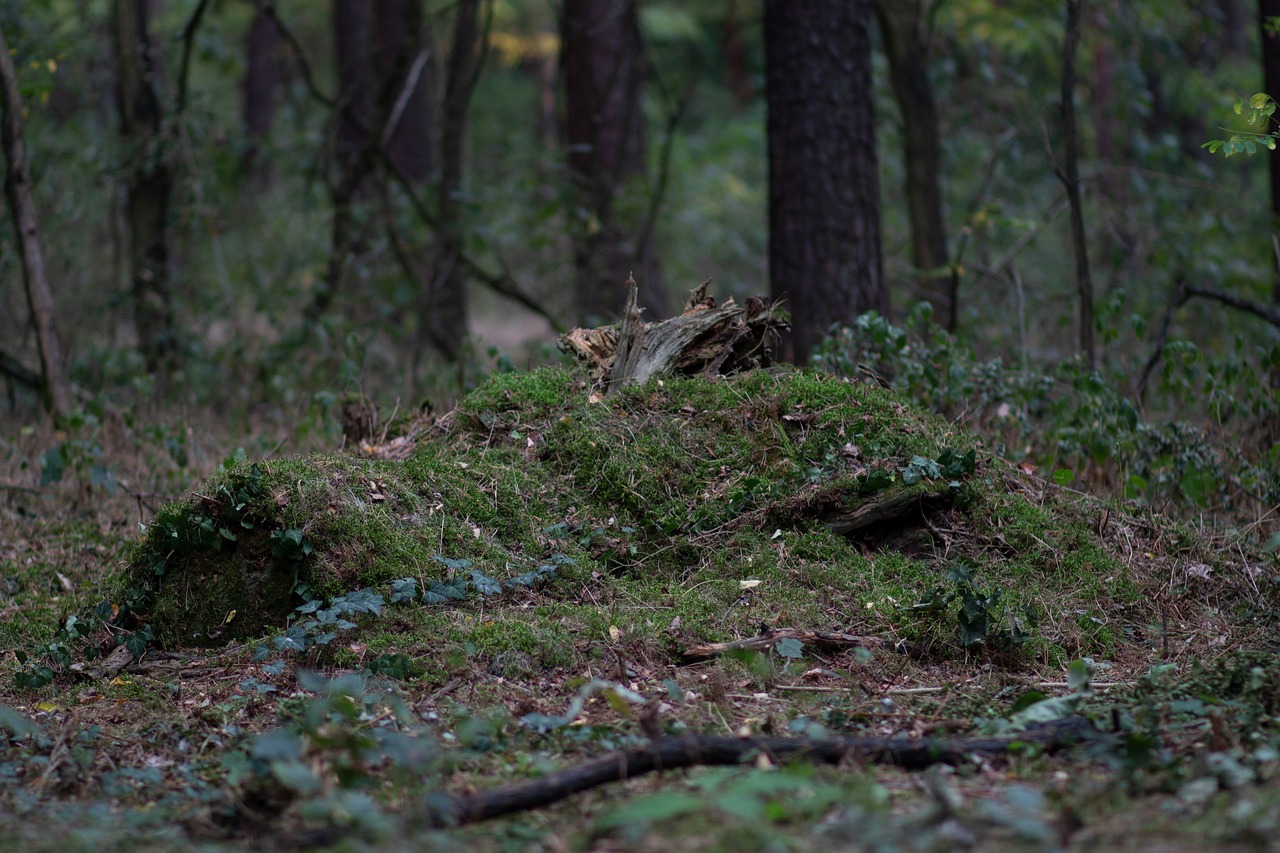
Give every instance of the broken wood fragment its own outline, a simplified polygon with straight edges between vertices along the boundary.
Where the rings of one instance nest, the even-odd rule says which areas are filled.
[[[945,508],[954,503],[954,492],[946,481],[928,481],[909,486],[893,487],[874,493],[860,502],[843,508],[829,515],[825,520],[828,527],[832,532],[846,536],[858,534],[875,526],[900,522],[910,517]]]
[[[659,374],[706,375],[726,375],[774,364],[780,335],[790,329],[789,316],[763,297],[751,297],[744,308],[731,298],[717,307],[716,300],[707,294],[708,281],[693,291],[682,315],[656,323],[644,323],[634,278],[628,278],[628,297],[620,326],[573,330],[560,337],[560,346],[590,368],[595,378],[606,386],[606,394],[627,385],[642,383]]]

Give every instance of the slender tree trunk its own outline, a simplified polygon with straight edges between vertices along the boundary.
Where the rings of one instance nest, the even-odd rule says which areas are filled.
[[[464,238],[463,215],[459,199],[462,188],[467,117],[472,94],[480,72],[479,50],[482,37],[479,22],[480,0],[459,0],[456,9],[452,44],[448,60],[442,116],[440,165],[441,171],[437,195],[440,225],[431,281],[428,286],[421,325],[429,334],[434,345],[450,361],[459,361],[467,330],[468,305],[465,273],[460,262]]]
[[[742,24],[738,0],[730,0],[722,24],[722,48],[724,52],[726,81],[736,105],[740,108],[745,107],[755,96],[756,92],[748,68],[746,43],[741,34]]]
[[[162,114],[155,86],[156,69],[152,60],[146,0],[115,0],[115,40],[121,133],[130,151],[127,210],[130,233],[130,262],[136,334],[148,371],[162,371],[170,365],[176,350],[172,302],[169,282],[168,213],[172,184],[162,131]]]
[[[270,15],[258,11],[251,24],[246,42],[246,72],[242,82],[243,100],[243,121],[249,144],[243,159],[242,168],[264,178],[265,174],[257,162],[258,145],[268,136],[274,120],[276,95],[280,84],[280,66],[277,55],[280,38],[274,21]]]
[[[889,303],[883,277],[870,41],[870,0],[765,0],[766,85],[768,106],[770,273],[772,296],[787,300],[795,331],[782,352],[787,359],[801,364],[833,323],[851,323],[858,314],[872,309],[887,314]]]
[[[387,144],[387,152],[404,175],[416,182],[424,182],[431,177],[435,168],[433,152],[432,64],[425,61],[420,65],[408,91],[402,94],[405,101],[393,119],[395,123]],[[405,30],[407,3],[420,3],[422,0],[380,0],[375,6],[378,53],[374,65],[378,78],[385,78],[390,72],[390,61],[401,49],[401,40],[408,39],[410,56],[415,58],[426,49],[425,31],[421,26],[412,32]]]
[[[5,191],[20,249],[26,293],[39,349],[42,368],[41,390],[45,406],[57,419],[69,414],[72,401],[63,352],[56,324],[56,315],[33,195],[31,178],[24,140],[21,100],[12,58],[4,33],[0,30],[0,110],[4,110],[0,136],[7,165]]]
[[[1070,205],[1072,241],[1074,248],[1079,309],[1079,349],[1090,369],[1097,367],[1097,355],[1094,334],[1093,303],[1093,289],[1087,253],[1087,237],[1084,224],[1078,167],[1078,133],[1074,101],[1076,82],[1076,56],[1080,35],[1080,12],[1083,0],[1067,0],[1066,22],[1062,58],[1062,101],[1061,105],[1064,137],[1064,164],[1059,176],[1064,184]]]
[[[338,119],[336,151],[339,164],[344,164],[358,156],[364,148],[372,111],[374,85],[372,65],[369,57],[370,35],[370,4],[365,0],[334,0],[332,8],[337,62],[339,115]]]
[[[1280,99],[1280,0],[1258,0],[1258,18],[1261,41],[1263,76],[1263,91],[1275,98]],[[1266,155],[1269,168],[1270,203],[1273,221],[1273,231],[1280,226],[1280,152],[1270,150]],[[1280,306],[1280,275],[1273,286],[1273,302]]]
[[[933,306],[935,322],[950,331],[955,331],[958,314],[956,280],[950,270],[941,191],[941,143],[936,103],[928,69],[930,47],[927,29],[927,11],[921,0],[877,0],[875,6],[879,20],[893,89],[903,121],[905,191],[912,236],[912,254],[917,292]]]
[[[1222,35],[1220,42],[1223,52],[1230,56],[1243,56],[1247,50],[1248,42],[1249,15],[1245,0],[1217,0],[1217,5],[1223,22]]]
[[[625,281],[633,274],[639,284],[640,301],[653,319],[667,314],[667,301],[656,256],[638,240],[644,224],[644,205],[626,197],[645,174],[645,140],[641,96],[641,48],[636,0],[563,0],[561,18],[561,76],[565,85],[565,139],[569,164],[587,217],[574,237],[578,311],[583,324],[592,324],[621,310],[626,296]]]
[[[380,57],[377,66],[382,72],[375,83],[370,57],[370,7],[360,0],[336,0],[333,9],[340,82],[337,138],[335,148],[336,167],[329,179],[332,208],[331,245],[325,280],[318,287],[305,316],[313,321],[327,311],[343,287],[352,254],[356,251],[354,206],[360,189],[376,164],[407,104],[406,87],[415,70],[421,71],[421,63],[414,63],[413,46],[421,36],[422,6],[416,2],[402,3],[402,32],[392,57]]]

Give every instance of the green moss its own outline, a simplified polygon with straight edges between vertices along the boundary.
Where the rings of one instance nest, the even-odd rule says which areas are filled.
[[[192,498],[165,508],[131,564],[135,582],[163,570],[153,622],[166,644],[218,633],[245,636],[281,625],[299,601],[289,593],[296,575],[325,598],[411,576],[430,583],[475,570],[501,581],[532,571],[557,554],[570,558],[539,588],[536,608],[512,608],[495,598],[481,611],[478,594],[447,609],[415,607],[414,621],[443,643],[433,663],[455,656],[521,654],[548,665],[563,665],[573,657],[571,637],[611,643],[618,630],[631,641],[690,642],[753,635],[762,622],[913,634],[952,644],[954,616],[920,616],[908,608],[947,581],[942,552],[903,553],[876,530],[872,548],[831,533],[821,521],[822,494],[847,507],[858,500],[857,477],[871,468],[894,472],[916,454],[935,459],[944,448],[968,451],[975,443],[940,420],[914,410],[885,390],[808,371],[762,370],[730,379],[668,378],[600,399],[574,371],[548,370],[496,376],[465,398],[440,432],[421,441],[412,456],[398,463],[322,455],[261,463],[259,489],[237,510],[226,501],[254,476],[247,465],[220,474]],[[1086,523],[1085,513],[1060,513],[1004,491],[999,475],[967,483],[975,499],[964,523],[974,532],[948,549],[948,559],[967,557],[978,567],[977,586],[1001,590],[1007,607],[1075,596],[1135,598],[1136,587]],[[188,535],[203,517],[216,530],[236,522],[237,542],[202,539],[198,547],[173,548],[172,530]],[[280,554],[276,537],[292,529],[303,536],[311,554]]]

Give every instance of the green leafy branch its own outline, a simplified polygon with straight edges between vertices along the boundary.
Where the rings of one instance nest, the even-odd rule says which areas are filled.
[[[1202,148],[1208,149],[1211,154],[1221,151],[1226,158],[1238,153],[1256,154],[1260,145],[1272,151],[1276,149],[1280,133],[1275,130],[1265,130],[1269,123],[1277,121],[1272,117],[1278,107],[1276,101],[1266,93],[1260,92],[1255,94],[1246,102],[1238,99],[1234,105],[1234,112],[1238,115],[1247,115],[1247,122],[1250,127],[1257,127],[1265,129],[1256,131],[1244,130],[1233,131],[1228,139],[1216,139],[1203,143]]]

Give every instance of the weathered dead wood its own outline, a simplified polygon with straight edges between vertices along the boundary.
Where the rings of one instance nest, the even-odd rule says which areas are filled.
[[[708,643],[690,647],[684,651],[683,656],[686,660],[691,660],[712,657],[734,651],[766,651],[782,639],[795,639],[812,646],[845,648],[849,647],[878,648],[883,645],[883,639],[844,633],[796,628],[766,628],[760,635],[743,640],[715,643]]]
[[[741,307],[731,298],[720,306],[706,292],[709,281],[693,291],[682,315],[656,323],[645,323],[637,299],[637,286],[633,277],[628,280],[628,297],[620,326],[573,330],[560,337],[560,346],[588,365],[609,392],[627,385],[641,383],[658,374],[723,375],[773,364],[780,333],[789,329],[789,317],[760,297],[754,297]]]
[[[847,536],[858,534],[874,526],[899,522],[909,516],[944,508],[954,502],[954,496],[948,482],[930,481],[911,486],[894,487],[872,494],[857,504],[840,509],[825,518],[825,523],[834,533]]]
[[[995,738],[927,739],[870,737],[837,737],[822,739],[769,737],[679,736],[657,738],[644,747],[614,753],[530,782],[466,796],[437,794],[426,797],[426,820],[438,827],[466,824],[553,804],[582,791],[658,771],[698,766],[739,765],[764,758],[776,764],[801,759],[836,765],[848,763],[881,763],[917,770],[940,763],[961,764],[976,756],[998,756],[1032,744],[1046,751],[1077,744],[1095,729],[1086,718],[1073,717],[1029,728],[1016,736]]]

